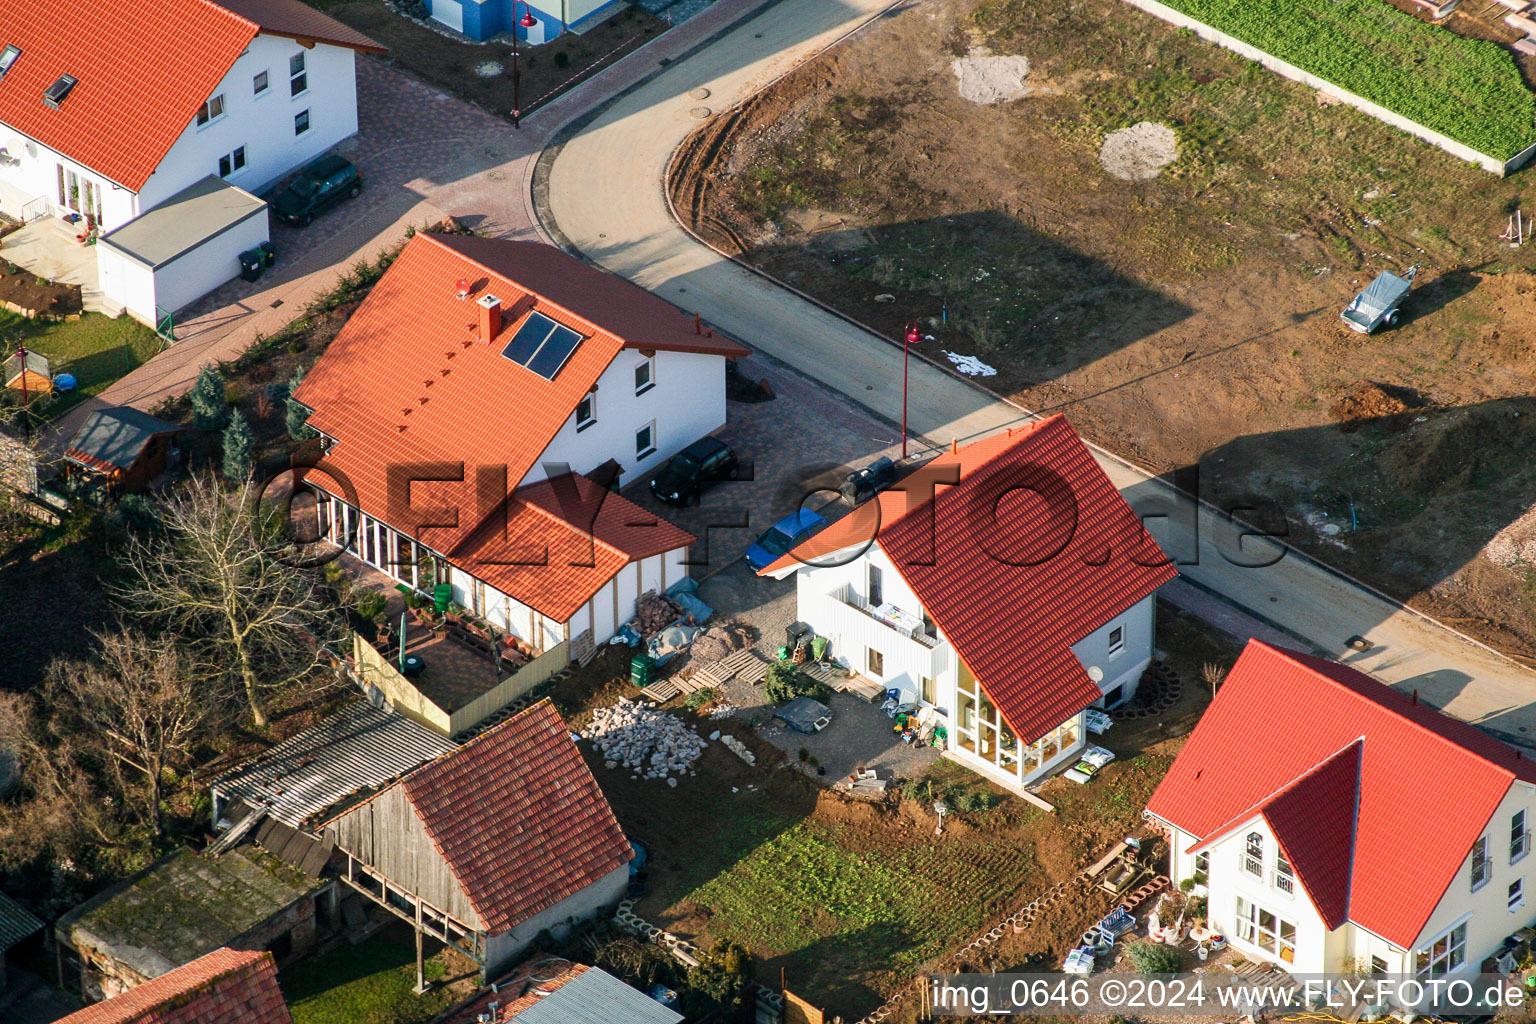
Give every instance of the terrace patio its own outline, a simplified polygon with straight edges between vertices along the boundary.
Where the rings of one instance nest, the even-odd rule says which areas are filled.
[[[365,682],[381,691],[396,709],[448,737],[468,731],[540,684],[569,663],[565,641],[541,651],[467,614],[438,614],[429,607],[411,608],[402,584],[346,553],[340,563],[353,584],[381,594],[387,599],[379,638],[373,641],[354,635],[353,650],[355,668]]]

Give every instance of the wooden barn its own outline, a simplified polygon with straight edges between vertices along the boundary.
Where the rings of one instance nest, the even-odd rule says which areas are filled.
[[[416,930],[419,986],[425,934],[451,945],[481,964],[482,978],[501,970],[545,928],[559,936],[567,926],[617,902],[625,894],[633,851],[558,711],[546,699],[473,739],[454,752],[426,764],[369,799],[323,824],[323,836],[343,859],[342,880],[374,902],[411,923]]]
[[[72,470],[100,477],[116,493],[142,490],[170,466],[175,437],[185,428],[128,407],[111,407],[92,412],[73,439],[64,454],[65,461]]]
[[[3,365],[3,374],[6,388],[34,397],[51,394],[54,389],[49,358],[41,353],[22,349],[6,358]]]

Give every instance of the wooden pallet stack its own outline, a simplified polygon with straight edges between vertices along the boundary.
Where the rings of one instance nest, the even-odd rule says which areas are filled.
[[[661,704],[680,695],[710,687],[718,687],[734,677],[752,684],[760,683],[766,676],[770,662],[754,649],[748,648],[736,652],[717,662],[684,676],[674,676],[651,684],[640,692]]]

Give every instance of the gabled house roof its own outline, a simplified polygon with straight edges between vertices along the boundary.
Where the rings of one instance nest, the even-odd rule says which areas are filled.
[[[129,407],[109,407],[92,412],[77,432],[64,454],[65,459],[107,474],[132,467],[150,440],[157,436],[182,432],[182,427]]]
[[[510,551],[568,551],[574,543],[593,562],[582,524],[571,522],[559,488],[517,487],[610,364],[623,350],[703,352],[728,357],[748,351],[729,339],[695,334],[693,318],[637,287],[546,245],[420,233],[411,239],[304,380],[294,397],[312,410],[309,425],[337,441],[325,458],[352,488],[346,499],[530,607],[563,621],[629,561],[691,543],[694,538],[612,493],[602,500],[596,565],[498,565]],[[551,380],[505,357],[501,352],[534,311],[576,332],[582,339]],[[462,467],[464,482],[413,484],[408,509],[401,487],[390,490],[390,469],[412,464]],[[478,298],[489,294],[501,299],[504,323],[490,345],[480,338]],[[574,493],[597,497],[596,484],[573,473]],[[482,488],[480,469],[506,472]],[[457,299],[457,281],[468,284],[467,298]],[[435,506],[443,515],[421,514]]]
[[[1198,840],[1197,851],[1261,818],[1267,822],[1305,890],[1331,928],[1347,920],[1403,948],[1413,949],[1428,919],[1452,885],[1469,883],[1459,870],[1514,781],[1536,784],[1536,764],[1469,724],[1451,718],[1347,666],[1251,641],[1223,682],[1216,696],[1149,803],[1148,812]],[[1434,828],[1413,831],[1413,842],[1403,842],[1404,829],[1428,821]]]
[[[155,0],[151,2],[76,0],[70,3],[20,2],[0,4],[0,47],[19,46],[21,54],[0,80],[0,121],[131,191],[140,192],[169,150],[253,39],[261,31],[381,53],[380,45],[295,0],[233,0],[223,5],[207,0]],[[42,103],[44,91],[66,73],[78,80],[56,109]]]
[[[764,569],[762,574],[783,575],[836,553],[854,551],[874,540],[903,577],[1017,736],[1029,743],[1102,696],[1071,646],[1147,596],[1177,573],[1065,418],[1058,415],[965,446],[935,458]]]
[[[63,1018],[55,1024],[293,1024],[278,982],[273,956],[267,951],[244,951],[222,948],[105,1001],[96,1003]]]
[[[490,934],[499,934],[570,897],[628,862],[634,854],[611,808],[579,752],[561,716],[546,699],[475,738],[455,752],[423,766],[398,783],[448,867]]]

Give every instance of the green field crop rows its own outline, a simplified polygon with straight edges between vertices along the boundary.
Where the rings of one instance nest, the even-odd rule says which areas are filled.
[[[1360,96],[1488,155],[1506,160],[1536,141],[1536,98],[1524,83],[1510,53],[1496,43],[1469,39],[1417,19],[1379,0],[1160,0],[1168,6]]]

